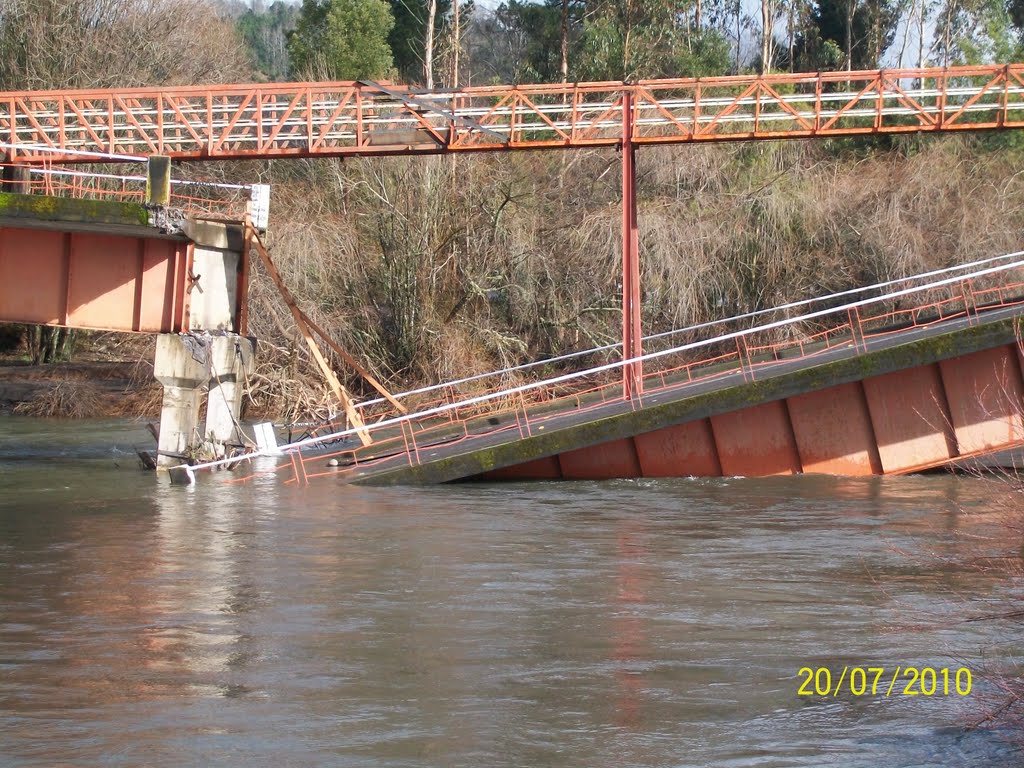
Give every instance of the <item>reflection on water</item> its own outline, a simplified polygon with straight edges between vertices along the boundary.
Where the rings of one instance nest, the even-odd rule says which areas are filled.
[[[0,765],[749,766],[1011,766],[1021,761],[991,732],[965,732],[958,726],[978,712],[980,698],[798,697],[799,667],[912,664],[941,667],[976,661],[1006,639],[992,625],[952,623],[1004,584],[958,563],[980,554],[996,524],[988,481],[946,477],[847,480],[824,478],[456,486],[420,489],[359,489],[325,483],[298,490],[268,477],[240,486],[208,481],[199,488],[163,488],[135,469],[131,443],[147,439],[122,425],[73,426],[5,418],[0,429]]]

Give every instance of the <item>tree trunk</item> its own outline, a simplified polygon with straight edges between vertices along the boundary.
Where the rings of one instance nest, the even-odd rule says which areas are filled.
[[[924,38],[926,13],[925,0],[920,0],[918,7],[919,16],[918,21],[919,42],[918,49],[918,68],[924,68],[925,64],[925,57]],[[921,86],[923,88],[923,80]]]
[[[766,73],[770,70],[774,56],[774,43],[773,28],[775,13],[775,9],[773,0],[761,0],[762,31],[760,73],[762,74]]]
[[[795,13],[797,0],[789,0],[788,37],[788,47],[789,69],[791,73],[795,72]]]
[[[855,13],[856,0],[847,0],[846,6],[845,33],[846,68],[848,72],[852,70],[852,26]]]
[[[28,346],[29,354],[34,365],[47,364],[62,360],[70,359],[78,336],[78,331],[71,329],[48,326],[28,326],[26,335]]]
[[[452,87],[456,89],[459,85],[459,72],[461,45],[460,15],[459,0],[453,0],[452,10],[453,14],[452,20],[453,24],[453,40],[454,44],[453,48]]]
[[[741,68],[741,23],[742,7],[741,0],[736,0],[735,11],[736,48],[735,63],[735,73],[738,74]]]
[[[433,70],[434,39],[435,31],[435,24],[437,5],[437,0],[428,0],[424,50],[424,76],[426,88],[431,91],[434,87]]]
[[[569,26],[568,22],[569,14],[569,0],[562,0],[561,5],[560,52],[560,68],[561,80],[564,84],[568,82],[568,34]],[[700,1],[698,0],[698,8]]]

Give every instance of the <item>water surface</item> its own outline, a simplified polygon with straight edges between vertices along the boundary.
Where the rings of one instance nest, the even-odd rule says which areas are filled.
[[[991,480],[944,476],[855,480],[818,477],[513,484],[384,489],[352,488],[328,481],[297,489],[270,477],[235,486],[214,478],[192,489],[162,486],[137,469],[132,444],[149,444],[146,432],[123,422],[74,424],[2,417],[0,424],[0,764],[14,766],[264,765],[313,766],[1010,766],[1022,761],[997,734],[961,728],[984,712],[986,683],[976,678],[974,695],[962,697],[798,696],[800,667],[997,665],[1012,661],[1018,638],[992,622],[959,623],[1020,586],[969,564],[994,551],[1005,497]]]

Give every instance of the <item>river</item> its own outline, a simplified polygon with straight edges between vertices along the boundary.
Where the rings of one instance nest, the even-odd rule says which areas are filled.
[[[971,561],[1001,551],[1002,486],[989,479],[947,476],[853,479],[819,477],[514,484],[381,489],[347,487],[327,480],[299,489],[270,476],[242,485],[207,477],[195,488],[161,486],[138,468],[132,445],[149,446],[147,433],[128,422],[65,423],[0,417],[0,765],[7,766],[702,766],[1016,766],[1023,760],[998,732],[964,729],[989,707],[992,687],[978,671],[970,695],[885,696],[889,672],[897,666],[988,669],[1013,662],[1023,648],[1013,630],[992,622],[960,622],[1012,595],[1020,585]],[[881,667],[887,676],[874,695],[798,696],[801,668]]]

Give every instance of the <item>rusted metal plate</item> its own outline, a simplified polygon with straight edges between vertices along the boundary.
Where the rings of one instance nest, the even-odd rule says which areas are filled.
[[[88,329],[164,333],[188,330],[188,242],[156,237],[70,232],[39,228],[0,227],[0,321],[56,325]]]
[[[487,480],[530,480],[561,479],[562,475],[558,458],[557,456],[550,456],[499,469],[483,474],[481,478]]]
[[[590,479],[633,478],[642,476],[640,465],[632,438],[626,438],[563,453],[558,457],[564,479]]]
[[[26,229],[0,228],[0,320],[41,324],[59,324],[65,322],[67,309],[66,296],[68,272],[67,254],[70,248],[70,234]]]
[[[638,457],[644,477],[720,476],[722,472],[709,419],[695,421],[663,428],[655,431],[638,435],[634,438]]]
[[[881,473],[882,468],[863,391],[859,383],[849,383],[789,398],[787,403],[802,467],[804,472],[855,476]]]
[[[711,421],[723,474],[730,476],[762,476],[800,473],[801,465],[787,411],[784,401],[775,401],[712,417]]]
[[[887,473],[901,472],[950,460],[958,455],[938,365],[928,365],[865,379],[863,384],[881,459],[883,471]]]
[[[963,454],[972,454],[998,447],[1024,439],[1024,425],[1021,412],[1024,401],[1021,374],[1014,349],[1004,346],[943,361],[939,364],[959,451]]]

